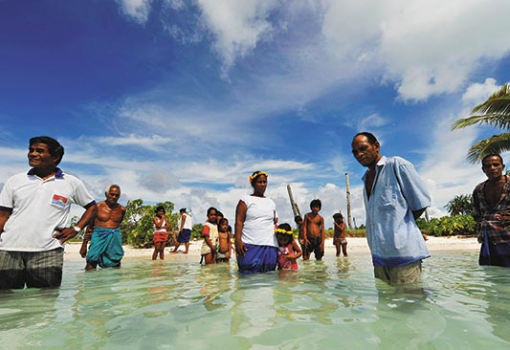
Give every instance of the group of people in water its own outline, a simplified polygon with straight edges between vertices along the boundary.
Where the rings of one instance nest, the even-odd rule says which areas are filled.
[[[295,220],[298,230],[298,240],[294,239],[294,231],[289,223],[278,224],[278,217],[273,201],[263,195],[267,185],[268,174],[263,171],[256,171],[249,178],[255,192],[240,199],[236,211],[236,230],[242,233],[235,240],[235,248],[232,243],[233,233],[228,219],[216,208],[210,207],[207,211],[207,219],[203,226],[201,234],[203,241],[201,249],[201,262],[207,264],[229,262],[235,251],[242,272],[247,273],[269,271],[276,268],[280,270],[298,270],[297,259],[309,260],[312,252],[317,260],[321,260],[324,255],[325,233],[324,219],[319,213],[323,203],[318,199],[311,200],[310,211],[302,218],[296,215]],[[165,209],[159,205],[154,218],[154,251],[152,259],[164,259],[164,249],[168,241],[168,221],[165,216]],[[337,213],[333,216],[335,227],[333,241],[337,249],[337,257],[343,253],[347,257],[346,227],[341,213]],[[185,243],[187,255],[191,230],[191,215],[186,212],[186,208],[182,208],[180,212],[179,231],[176,244],[172,252],[176,252],[180,244]]]
[[[276,269],[283,270],[298,270],[297,259],[301,258],[308,260],[313,252],[317,260],[321,260],[324,254],[325,234],[324,219],[319,213],[322,205],[320,200],[314,199],[310,204],[311,211],[302,218],[296,215],[295,219],[298,229],[298,240],[294,240],[294,231],[289,223],[278,224],[278,217],[274,201],[265,196],[267,185],[268,173],[264,171],[256,171],[248,178],[253,188],[253,193],[242,197],[239,201],[236,208],[235,233],[234,246],[232,246],[232,229],[228,224],[228,220],[214,207],[209,208],[207,212],[207,220],[203,227],[202,236],[204,240],[201,251],[202,259],[206,264],[229,261],[234,250],[240,273],[253,273],[271,271]],[[342,252],[347,256],[346,228],[342,215],[339,213],[334,215],[335,223],[335,232],[334,239],[338,257]]]
[[[30,138],[28,154],[29,171],[17,174],[7,179],[0,194],[0,289],[57,287],[61,285],[63,265],[63,244],[85,229],[84,239],[80,252],[86,260],[86,270],[92,270],[101,267],[120,267],[123,254],[120,226],[127,209],[118,202],[121,192],[120,185],[109,185],[105,192],[106,200],[97,203],[82,181],[74,176],[63,172],[58,166],[64,155],[64,148],[56,139],[46,136]],[[430,256],[416,221],[431,204],[431,197],[425,185],[410,162],[400,157],[386,157],[381,155],[379,141],[370,132],[361,132],[354,136],[351,144],[353,157],[367,169],[363,177],[363,194],[366,213],[366,237],[371,252],[375,277],[391,284],[406,284],[421,282],[422,260]],[[234,249],[239,272],[249,274],[284,269],[297,270],[297,258],[309,259],[312,252],[318,261],[323,258],[325,241],[324,220],[320,214],[321,204],[319,200],[311,201],[311,212],[295,219],[299,229],[298,244],[294,241],[293,231],[288,223],[278,224],[278,217],[274,201],[265,196],[269,173],[257,170],[248,178],[254,192],[242,197],[237,204],[233,234],[225,217],[218,218],[218,210],[209,208],[202,233],[204,240],[201,253],[205,264],[228,262]],[[479,265],[510,266],[510,181],[504,170],[505,166],[500,154],[489,154],[482,159],[482,169],[488,179],[477,186],[473,193],[474,217],[478,224],[481,247]],[[168,226],[164,208],[158,207],[154,219],[154,259],[163,259]],[[177,242],[172,253],[183,243],[187,254],[192,226],[191,216],[182,208]],[[335,232],[334,240],[338,256],[342,253],[347,256],[347,243],[342,215],[334,214]],[[86,209],[76,223],[69,226],[71,204],[77,204]]]

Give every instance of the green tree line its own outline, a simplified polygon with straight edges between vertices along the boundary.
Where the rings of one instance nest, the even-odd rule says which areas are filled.
[[[166,216],[170,226],[169,231],[171,233],[169,243],[173,244],[172,240],[174,240],[178,232],[178,221],[180,217],[179,213],[173,213],[174,208],[174,204],[168,201],[155,204],[144,204],[142,199],[130,200],[126,205],[126,213],[120,227],[123,242],[134,247],[146,247],[152,244],[154,228],[153,220],[157,206],[162,206],[165,208]],[[194,224],[192,231],[192,238],[200,238],[203,224]],[[71,222],[76,224],[78,217],[73,217]]]

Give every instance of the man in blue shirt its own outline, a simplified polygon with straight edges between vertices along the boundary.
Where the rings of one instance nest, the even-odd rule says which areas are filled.
[[[360,164],[368,168],[363,177],[364,187],[364,199],[366,211],[366,235],[373,259],[375,277],[392,284],[416,283],[421,281],[421,260],[430,256],[424,240],[415,221],[430,205],[430,196],[424,184],[411,163],[401,157],[385,157],[380,154],[380,145],[375,136],[367,132],[362,132],[354,136],[352,143],[352,153]]]

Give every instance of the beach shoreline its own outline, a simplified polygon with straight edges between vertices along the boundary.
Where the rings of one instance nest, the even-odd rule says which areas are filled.
[[[426,242],[428,248],[431,253],[441,251],[477,251],[481,248],[476,237],[464,237],[460,236],[442,237],[433,237],[429,236]],[[174,247],[167,247],[165,250],[165,259],[170,260],[194,257],[199,259],[202,242],[202,240],[190,242],[189,250],[189,254],[183,254],[184,246],[180,247],[178,253],[169,253]],[[151,259],[154,248],[133,248],[127,244],[123,246],[125,252],[124,259],[136,259],[138,260]],[[366,238],[362,237],[348,237],[348,254],[369,254],[369,249],[367,243]],[[84,260],[79,253],[81,243],[69,243],[65,245],[64,261],[77,261]],[[333,245],[333,240],[330,238],[326,240],[325,249],[325,255],[335,255],[335,248]]]

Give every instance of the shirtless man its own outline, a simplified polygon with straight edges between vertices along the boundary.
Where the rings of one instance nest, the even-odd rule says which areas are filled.
[[[314,252],[316,260],[322,260],[324,253],[325,234],[324,225],[324,218],[318,213],[321,209],[321,202],[318,198],[311,201],[310,206],[311,212],[305,215],[303,227],[303,236],[305,244],[303,251],[303,260],[309,260],[311,253]]]
[[[119,227],[124,217],[126,211],[125,207],[117,203],[121,193],[120,187],[114,184],[109,186],[105,192],[106,200],[97,204],[98,211],[93,221],[88,225],[84,240],[80,252],[81,256],[86,258],[86,265],[85,270],[95,270],[98,264],[101,268],[111,267],[120,267],[122,258],[124,254],[122,246],[122,239]],[[90,247],[87,255],[87,244],[90,238]]]

